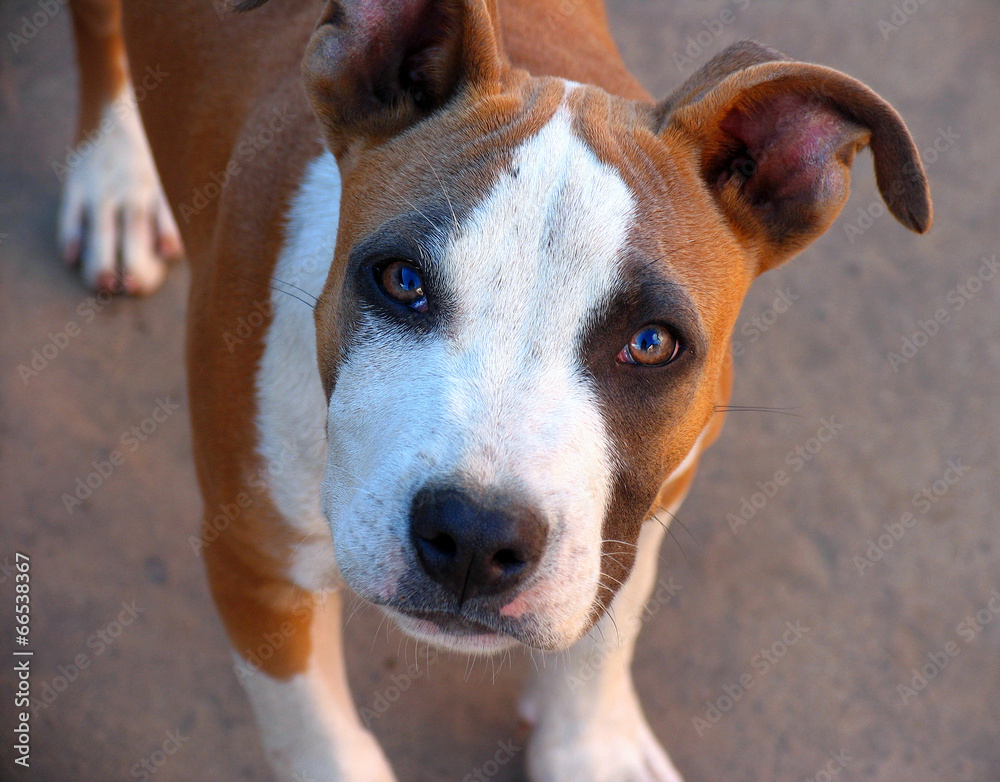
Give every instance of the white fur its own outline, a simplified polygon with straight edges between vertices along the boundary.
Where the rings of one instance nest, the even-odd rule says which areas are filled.
[[[548,640],[557,647],[577,637],[597,594],[603,518],[613,457],[595,397],[579,373],[577,339],[592,308],[612,291],[618,279],[618,255],[634,212],[633,198],[617,172],[601,164],[571,132],[568,113],[562,108],[543,130],[515,153],[517,176],[503,176],[447,247],[441,272],[459,294],[454,331],[442,338],[387,334],[381,321],[364,322],[360,341],[340,370],[337,387],[327,409],[316,368],[315,330],[311,310],[292,296],[320,295],[336,243],[340,180],[334,159],[327,152],[311,164],[290,211],[287,242],[274,272],[274,284],[288,292],[269,294],[273,312],[257,382],[259,451],[270,474],[267,483],[276,508],[305,541],[296,551],[292,577],[313,591],[329,586],[334,564],[327,515],[336,539],[338,563],[355,590],[370,597],[390,597],[406,565],[411,496],[430,478],[461,472],[486,484],[516,481],[550,519],[550,550],[526,594],[527,607],[552,631]],[[679,776],[645,722],[628,672],[641,612],[653,584],[662,528],[651,521],[642,530],[635,569],[611,605],[621,636],[606,616],[561,658],[569,665],[582,665],[601,647],[609,659],[584,687],[569,687],[566,668],[548,666],[535,684],[533,716],[538,726],[529,751],[529,769],[534,780],[679,782]],[[281,682],[238,664],[260,724],[268,754],[283,780],[390,782],[392,775],[376,743],[357,721],[344,678],[339,633],[339,596],[334,594],[313,629],[313,656],[306,672]],[[448,641],[423,622],[402,620],[408,631],[454,648],[487,652],[500,645],[495,637]],[[674,475],[686,469],[702,447],[701,437]],[[327,416],[330,434],[329,462],[323,428]]]
[[[339,594],[327,593],[325,602],[316,610],[311,627],[312,649],[307,670],[286,680],[274,679],[236,657],[235,670],[249,696],[260,730],[266,754],[281,782],[394,782],[395,778],[374,736],[360,724],[348,688],[341,650],[341,608]]]
[[[596,397],[583,376],[578,346],[589,315],[613,290],[619,278],[619,256],[634,215],[634,197],[617,170],[600,162],[589,148],[572,133],[570,111],[562,106],[545,127],[514,151],[514,173],[501,175],[490,193],[451,238],[442,259],[441,274],[458,299],[447,334],[425,337],[386,333],[384,322],[368,315],[340,373],[329,407],[330,464],[324,480],[324,507],[331,522],[341,571],[348,583],[365,597],[391,597],[406,564],[410,502],[425,482],[461,474],[483,486],[521,488],[549,522],[547,553],[526,588],[523,603],[545,632],[534,642],[554,649],[579,637],[595,602],[600,572],[601,535],[614,457]]]
[[[166,272],[159,249],[168,245],[167,255],[179,251],[181,243],[177,227],[164,195],[137,108],[133,86],[129,82],[123,92],[104,108],[99,125],[77,147],[67,161],[58,228],[60,246],[67,261],[81,255],[83,278],[91,288],[108,288],[119,277],[117,257],[121,256],[121,278],[128,292],[148,294],[160,286]]]
[[[298,584],[313,591],[330,587],[336,569],[329,527],[320,507],[320,488],[327,459],[327,445],[324,432],[326,403],[317,367],[316,332],[310,303],[320,294],[332,263],[336,241],[341,183],[336,161],[328,151],[310,163],[287,217],[287,240],[272,274],[273,289],[260,297],[270,302],[272,319],[264,340],[264,350],[256,380],[259,442],[258,449],[266,467],[265,479],[273,502],[288,524],[302,537],[302,544],[296,548],[291,575]]]
[[[610,609],[587,635],[559,657],[547,655],[522,701],[522,714],[535,725],[528,751],[528,777],[535,782],[682,782],[681,777],[646,722],[631,676],[631,663],[643,611],[654,585],[661,542],[666,527],[653,520],[646,522],[639,537],[636,561],[629,577],[612,602]],[[680,507],[680,500],[669,509],[672,514]]]

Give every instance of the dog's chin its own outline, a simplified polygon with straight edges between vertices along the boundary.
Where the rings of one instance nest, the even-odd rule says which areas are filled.
[[[395,620],[399,627],[410,636],[439,648],[467,654],[482,655],[492,655],[518,645],[519,641],[511,637],[497,633],[485,627],[458,618],[443,615],[440,619],[425,618],[408,614],[383,606],[382,610]]]

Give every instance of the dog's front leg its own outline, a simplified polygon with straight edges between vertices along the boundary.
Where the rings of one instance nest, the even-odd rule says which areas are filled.
[[[681,777],[647,725],[633,685],[630,667],[645,604],[653,590],[660,546],[665,528],[657,520],[649,520],[640,534],[636,562],[630,577],[615,597],[610,610],[586,636],[565,653],[549,656],[537,664],[535,677],[522,703],[524,716],[535,725],[528,752],[528,769],[531,782],[681,782]]]
[[[234,645],[235,669],[251,701],[268,758],[280,782],[394,782],[395,778],[373,735],[361,725],[349,689],[343,657],[341,622],[341,595],[338,591],[307,592],[279,579],[249,577],[249,573],[234,573],[240,580],[233,585],[240,591],[237,600],[228,600],[217,568],[210,565],[217,603]],[[231,561],[237,570],[245,569]]]

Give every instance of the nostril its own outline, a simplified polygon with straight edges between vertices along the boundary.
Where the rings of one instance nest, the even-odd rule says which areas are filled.
[[[472,496],[460,489],[426,486],[415,494],[411,507],[410,528],[411,542],[421,566],[427,575],[442,586],[461,603],[469,597],[495,595],[512,588],[533,571],[541,556],[546,540],[545,526],[539,514],[519,498],[504,495]]]
[[[492,561],[499,569],[505,573],[511,573],[515,571],[525,564],[525,560],[520,557],[516,552],[511,549],[502,549],[494,554]]]
[[[435,553],[449,558],[454,557],[457,553],[457,544],[453,537],[443,532],[429,538],[420,535],[421,541]]]

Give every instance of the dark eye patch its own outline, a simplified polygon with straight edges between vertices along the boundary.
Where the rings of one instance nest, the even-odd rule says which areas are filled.
[[[455,226],[452,214],[447,205],[421,206],[419,210],[395,216],[355,245],[349,255],[344,291],[344,306],[386,319],[415,333],[428,333],[447,324],[454,299],[448,291],[440,272],[440,259],[447,241],[447,231]]]
[[[620,363],[656,367],[664,366],[680,357],[685,348],[683,344],[668,327],[658,323],[650,323],[640,328],[634,333],[629,341],[619,352],[616,357]]]
[[[598,399],[614,465],[611,480],[612,491],[602,526],[605,549],[614,555],[601,566],[611,579],[623,580],[628,574],[628,560],[644,519],[667,473],[662,449],[670,443],[672,433],[684,421],[696,394],[708,346],[705,333],[693,301],[680,284],[666,276],[665,271],[639,258],[626,258],[622,264],[622,282],[611,295],[595,307],[579,341],[579,355],[588,381]],[[623,346],[638,338],[637,348],[656,349],[654,337],[643,333],[648,324],[660,324],[686,348],[673,361],[647,366],[622,363],[618,357]]]
[[[625,264],[624,280],[610,296],[594,310],[580,342],[581,361],[601,394],[617,407],[630,406],[647,407],[689,375],[689,368],[705,351],[704,333],[693,302],[680,285],[643,263]],[[642,348],[650,361],[644,363],[636,352]],[[675,353],[672,349],[674,342],[680,349]]]

